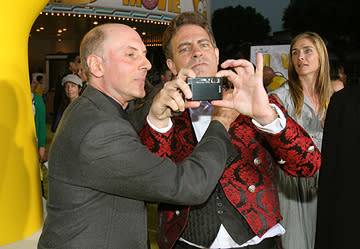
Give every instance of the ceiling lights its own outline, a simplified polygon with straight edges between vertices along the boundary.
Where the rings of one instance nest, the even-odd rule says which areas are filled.
[[[141,35],[146,46],[161,46],[162,39],[161,35],[157,35],[151,34],[149,30],[143,31],[139,30],[140,28],[135,26],[134,23],[139,23],[157,25],[169,25],[169,22],[165,21],[148,20],[146,19],[127,17],[122,17],[105,15],[91,14],[87,13],[87,14],[72,13],[64,12],[40,12],[40,15],[51,16],[55,17],[60,16],[65,16],[77,18],[92,18],[91,24],[96,25],[107,21],[104,20],[108,20],[112,22],[133,22],[133,25],[129,24],[135,30]],[[59,43],[63,42],[64,38],[62,34],[68,30],[68,28],[59,26],[61,27],[56,27],[56,38]],[[34,30],[38,32],[46,29],[42,26]],[[46,30],[49,30],[48,26]]]

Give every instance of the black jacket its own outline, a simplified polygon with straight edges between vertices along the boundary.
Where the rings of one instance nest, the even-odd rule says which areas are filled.
[[[348,86],[333,95],[330,102],[325,123],[322,150],[322,165],[320,171],[318,208],[318,215],[316,237],[316,249],[359,248],[360,219],[359,218],[360,208],[359,204],[360,196],[359,192],[360,170],[360,85]]]

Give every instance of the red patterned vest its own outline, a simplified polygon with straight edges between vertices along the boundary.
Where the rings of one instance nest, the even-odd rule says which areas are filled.
[[[303,176],[307,177],[313,175],[320,167],[321,160],[319,151],[309,136],[286,112],[274,98],[270,96],[270,101],[280,107],[286,116],[286,128],[278,134],[268,134],[257,129],[249,117],[240,114],[228,131],[234,147],[239,154],[235,160],[225,170],[219,181],[227,198],[230,202],[246,220],[255,234],[261,236],[270,228],[282,219],[279,208],[278,194],[275,182],[276,172],[276,167],[280,166],[287,174],[294,176]],[[164,134],[155,133],[147,124],[140,133],[143,143],[153,152],[163,157],[169,157],[175,162],[180,162],[191,153],[196,144],[196,140],[188,111],[181,116],[172,118],[174,131]],[[160,248],[172,248],[174,244],[186,226],[190,207],[159,204],[160,213],[158,235],[158,243]],[[171,148],[161,148],[162,139],[172,139]]]

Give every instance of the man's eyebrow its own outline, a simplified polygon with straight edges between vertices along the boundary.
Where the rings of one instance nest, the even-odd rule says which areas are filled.
[[[139,51],[139,49],[130,45],[126,47],[126,49],[130,49],[135,51]],[[142,51],[143,54],[147,54],[148,51],[145,49],[146,50]]]
[[[178,49],[179,49],[184,46],[188,46],[191,45],[191,42],[184,42],[180,44],[179,44],[177,48]],[[197,41],[197,43],[208,42],[210,42],[210,40],[206,38],[202,39],[201,39]]]
[[[137,48],[130,45],[129,45],[125,48],[128,49],[139,51],[138,50]]]
[[[206,38],[198,40],[197,44],[198,43],[207,42],[210,42],[210,40]]]
[[[180,49],[182,47],[191,45],[191,42],[182,42],[184,43],[180,43],[177,47],[177,49]]]

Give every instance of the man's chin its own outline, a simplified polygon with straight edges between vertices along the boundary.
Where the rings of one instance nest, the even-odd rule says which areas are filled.
[[[144,91],[140,93],[139,93],[137,97],[138,98],[144,98],[146,96],[146,92]]]
[[[198,69],[200,70],[194,70],[195,74],[196,72],[196,77],[214,77],[216,73],[217,72],[213,72],[209,70],[204,69],[206,70],[200,69],[202,70]]]

